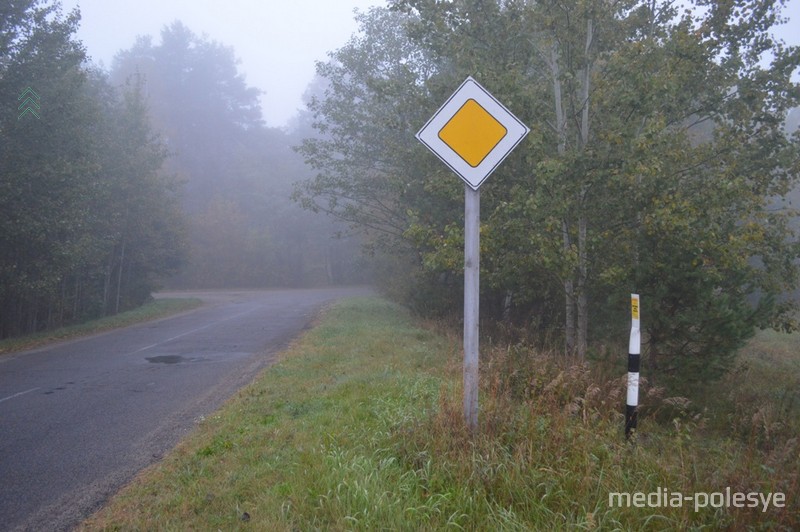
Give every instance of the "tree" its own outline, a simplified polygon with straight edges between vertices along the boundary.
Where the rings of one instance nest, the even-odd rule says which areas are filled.
[[[338,51],[318,70],[330,83],[326,98],[314,103],[320,130],[327,138],[307,143],[303,153],[321,172],[306,188],[306,199],[354,223],[372,226],[414,247],[421,269],[440,276],[459,275],[461,240],[457,181],[449,186],[421,147],[411,147],[414,132],[466,75],[473,75],[531,127],[531,134],[482,188],[484,299],[515,299],[511,309],[519,315],[543,309],[561,318],[567,349],[585,355],[592,330],[597,338],[625,333],[628,292],[640,291],[648,317],[649,358],[662,375],[678,371],[703,378],[715,376],[734,350],[758,325],[791,328],[791,304],[776,302],[779,294],[793,287],[797,278],[797,239],[790,228],[791,210],[765,210],[768,200],[787,194],[797,175],[798,147],[781,130],[787,111],[798,103],[798,87],[790,80],[800,53],[771,39],[768,29],[779,20],[780,3],[756,0],[736,4],[714,3],[704,15],[652,1],[603,2],[591,0],[489,2],[410,0],[392,2],[395,12],[374,10],[361,18],[363,34]],[[768,50],[775,55],[770,64],[762,62]],[[393,95],[391,107],[382,97]]]
[[[0,8],[0,24],[4,31],[0,46],[0,93],[19,94],[29,87],[35,91],[41,103],[38,116],[20,114],[14,99],[4,99],[0,106],[0,337],[31,332],[134,306],[148,298],[158,277],[173,271],[179,261],[181,246],[179,224],[166,180],[159,172],[164,150],[149,131],[146,116],[134,92],[124,100],[110,88],[104,75],[86,66],[83,48],[73,37],[80,19],[78,11],[63,16],[57,3],[41,7],[39,2],[16,2]],[[125,253],[113,251],[121,240]],[[148,230],[132,230],[134,223]]]
[[[370,253],[391,256],[383,264],[392,268],[385,276],[395,279],[395,286],[419,303],[436,299],[425,297],[424,292],[437,289],[437,282],[418,267],[425,254],[426,223],[449,223],[460,212],[456,205],[461,194],[459,186],[428,159],[419,157],[417,142],[409,132],[417,130],[431,106],[430,89],[422,84],[435,66],[407,36],[404,27],[408,17],[383,9],[375,8],[357,16],[361,26],[361,34],[355,36],[342,48],[331,55],[331,61],[317,64],[319,90],[308,104],[316,134],[309,135],[299,148],[307,164],[318,173],[298,187],[295,196],[305,207],[332,215],[363,235]],[[414,283],[406,282],[405,272],[422,274]],[[444,85],[437,90],[444,97]],[[425,290],[415,283],[425,282]],[[422,215],[421,223],[414,222]]]
[[[0,104],[0,244],[0,337],[43,327],[56,318],[48,302],[57,296],[61,280],[72,267],[81,226],[85,218],[83,199],[91,188],[88,178],[94,164],[85,133],[91,124],[93,113],[81,113],[86,110],[82,89],[84,74],[80,67],[85,55],[79,44],[71,39],[79,21],[77,12],[62,17],[57,5],[40,7],[38,2],[17,2],[5,7],[2,13],[3,38],[0,53],[0,92],[6,96]],[[28,87],[35,90],[40,99],[39,120],[29,114],[19,119],[16,96]]]
[[[204,209],[210,198],[226,190],[228,169],[233,164],[232,155],[238,146],[245,142],[248,132],[262,126],[262,121],[258,101],[259,91],[246,85],[243,75],[238,72],[236,59],[232,49],[209,39],[197,36],[177,20],[162,30],[160,44],[154,45],[150,37],[140,37],[131,49],[118,53],[114,60],[111,77],[115,84],[121,85],[132,76],[140,76],[154,126],[162,133],[173,156],[170,166],[188,180],[185,201],[186,209],[192,213]]]
[[[173,175],[163,172],[162,167],[168,156],[167,150],[149,123],[148,113],[142,92],[142,79],[134,78],[125,87],[121,98],[112,93],[110,98],[97,98],[105,103],[104,120],[98,132],[102,139],[100,179],[92,209],[95,227],[94,234],[103,244],[100,255],[103,259],[103,313],[112,313],[141,304],[155,287],[157,280],[176,273],[184,263],[187,251],[185,241],[185,221],[179,206],[178,182]],[[110,90],[104,79],[100,86]]]

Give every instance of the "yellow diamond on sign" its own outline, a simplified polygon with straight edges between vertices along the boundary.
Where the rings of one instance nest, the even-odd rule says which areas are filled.
[[[519,144],[529,131],[525,125],[471,77],[468,77],[417,133],[416,138],[437,156],[474,190],[478,190],[481,185],[515,147]]]
[[[439,138],[472,167],[476,168],[507,134],[507,129],[474,99],[468,99],[464,104],[438,133]]]

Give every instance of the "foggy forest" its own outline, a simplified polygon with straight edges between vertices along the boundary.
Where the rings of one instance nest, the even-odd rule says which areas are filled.
[[[19,119],[11,98],[3,104],[0,335],[5,338],[140,306],[157,288],[292,287],[372,283],[424,315],[439,316],[459,312],[463,237],[460,187],[414,139],[415,132],[463,75],[475,74],[533,128],[529,137],[483,188],[483,319],[562,335],[566,351],[585,356],[588,346],[618,332],[611,323],[624,323],[625,293],[647,290],[659,311],[647,330],[654,365],[664,351],[664,372],[699,352],[718,361],[718,369],[757,327],[795,328],[792,292],[797,285],[797,141],[797,86],[791,80],[799,53],[770,39],[766,30],[780,19],[776,9],[746,19],[737,11],[712,8],[704,19],[674,7],[635,3],[606,19],[576,42],[575,20],[560,20],[550,7],[532,8],[522,3],[439,6],[403,1],[358,14],[359,32],[322,62],[304,97],[307,106],[284,129],[265,127],[256,89],[247,85],[233,49],[175,21],[117,53],[109,69],[94,67],[74,34],[81,21],[79,11],[62,13],[58,4],[12,3],[3,14],[2,83],[4,94],[33,86],[49,103],[46,121]],[[540,35],[523,46],[506,41],[516,34]]]
[[[194,33],[178,21],[166,26],[156,40],[144,36],[129,49],[120,51],[108,72],[87,63],[84,48],[72,37],[80,20],[77,12],[63,15],[53,7],[26,10],[24,1],[3,16],[2,87],[11,94],[19,84],[33,87],[47,102],[46,125],[38,120],[19,120],[15,101],[4,102],[2,190],[3,236],[0,336],[7,337],[114,313],[142,304],[157,287],[299,287],[364,281],[358,241],[346,234],[347,227],[305,210],[291,199],[293,184],[312,175],[292,148],[313,131],[309,116],[298,116],[290,132],[264,126],[258,102],[258,91],[245,85],[232,49]]]

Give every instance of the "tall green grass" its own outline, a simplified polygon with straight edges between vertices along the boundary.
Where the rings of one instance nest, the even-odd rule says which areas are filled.
[[[376,298],[343,302],[283,355],[283,359],[201,425],[174,453],[139,477],[103,510],[82,525],[84,530],[415,530],[446,529],[483,530],[578,530],[791,529],[799,527],[797,434],[783,434],[765,443],[732,425],[727,430],[710,421],[717,415],[744,415],[721,403],[715,413],[703,410],[685,398],[668,398],[657,387],[643,388],[643,403],[651,414],[642,418],[635,442],[623,438],[624,377],[521,347],[490,348],[482,356],[480,430],[470,435],[462,421],[460,339],[416,324],[403,309]],[[737,491],[784,491],[786,508],[759,509],[671,508],[618,508],[609,506],[609,492],[720,492],[728,486]]]

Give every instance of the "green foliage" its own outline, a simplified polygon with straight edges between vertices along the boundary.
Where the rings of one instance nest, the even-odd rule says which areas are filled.
[[[0,51],[0,92],[5,96],[0,106],[0,277],[0,337],[31,332],[136,306],[145,301],[161,276],[175,272],[181,260],[182,239],[172,183],[159,172],[166,152],[150,130],[138,86],[119,94],[112,90],[102,74],[84,66],[85,56],[80,44],[72,39],[80,18],[77,12],[63,16],[57,3],[40,8],[37,2],[21,2],[0,13],[5,36]],[[15,96],[30,86],[40,95],[40,118],[19,115]]]
[[[414,140],[414,134],[466,75],[474,76],[532,129],[530,134],[481,189],[482,317],[537,324],[565,336],[568,351],[586,352],[588,335],[596,342],[624,342],[628,320],[628,293],[641,293],[648,359],[659,375],[704,380],[717,377],[730,365],[731,353],[759,327],[793,328],[793,305],[782,296],[797,285],[799,252],[795,211],[779,199],[792,192],[800,175],[800,146],[784,132],[784,118],[800,101],[800,89],[790,78],[800,64],[800,50],[777,43],[768,30],[779,20],[780,2],[749,0],[736,8],[714,2],[707,12],[679,11],[668,3],[629,0],[609,9],[606,3],[584,0],[549,2],[504,2],[400,0],[360,15],[361,32],[317,68],[327,84],[325,95],[311,102],[320,135],[306,142],[300,152],[319,173],[297,193],[307,205],[330,212],[351,223],[372,230],[376,246],[392,256],[408,258],[407,300],[430,292],[427,309],[456,308],[460,289],[462,225],[461,184]]]

